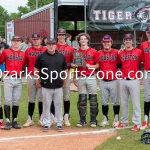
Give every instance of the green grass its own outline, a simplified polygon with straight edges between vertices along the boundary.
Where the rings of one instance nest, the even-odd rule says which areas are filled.
[[[140,137],[143,131],[137,132],[130,131],[130,129],[125,129],[127,130],[117,130],[117,136],[121,136],[122,139],[120,140],[116,140],[116,136],[109,139],[101,145],[95,148],[95,150],[149,150],[150,148],[150,146],[148,145],[144,145],[140,143]],[[27,118],[27,114],[28,110],[27,109],[28,105],[28,101],[27,88],[26,84],[23,85],[22,95],[20,103],[18,118],[18,122],[21,126],[22,125],[26,122]],[[71,110],[70,114],[71,118],[70,119],[72,126],[73,127],[75,127],[77,122],[79,121],[79,116],[77,108],[78,93],[76,92],[71,92]],[[109,114],[109,120],[110,126],[107,128],[111,128],[111,125],[113,121],[113,110],[111,102],[110,101]],[[98,122],[101,122],[103,118],[102,117],[100,101],[100,93],[98,90],[99,113],[97,117]],[[36,104],[33,119],[35,123],[37,123],[39,118],[38,116],[37,101],[36,99]],[[130,110],[129,116],[130,114],[129,119],[130,125],[133,125],[132,120],[132,108],[131,99],[130,101],[130,107],[129,112]],[[143,118],[143,88],[141,91],[141,100],[142,116],[142,120]],[[89,125],[89,105],[88,103],[87,116],[87,123],[86,128],[90,128]],[[97,130],[103,129],[104,128],[97,127]],[[2,89],[2,96],[3,94],[3,87]]]

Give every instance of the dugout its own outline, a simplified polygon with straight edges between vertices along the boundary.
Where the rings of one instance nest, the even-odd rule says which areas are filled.
[[[119,49],[122,45],[122,39],[124,34],[129,32],[134,34],[135,40],[135,44],[138,45],[144,40],[146,40],[145,32],[143,32],[150,23],[150,9],[148,0],[125,0],[127,1],[121,0],[58,0],[58,24],[55,23],[56,8],[53,2],[24,15],[19,18],[12,20],[14,31],[13,29],[15,35],[19,35],[23,37],[27,36],[31,37],[32,32],[39,32],[42,37],[46,37],[50,38],[55,36],[55,29],[61,27],[65,27],[68,33],[72,35],[73,39],[78,33],[87,31],[91,37],[91,46],[97,49],[101,48],[100,42],[103,36],[107,34],[111,35],[113,40],[113,47],[117,48]],[[12,31],[10,35],[10,29],[8,29],[9,22],[6,23],[7,41],[11,39]],[[65,21],[68,25],[64,24]]]

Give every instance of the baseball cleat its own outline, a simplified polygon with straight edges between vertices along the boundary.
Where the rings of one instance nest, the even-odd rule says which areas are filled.
[[[63,132],[63,130],[62,126],[57,126],[57,131],[59,132]]]
[[[13,121],[15,122],[12,122],[12,127],[16,129],[21,129],[21,127],[22,126],[18,125],[17,121]]]
[[[127,125],[129,124],[120,123],[119,124],[119,125],[114,128],[119,129],[123,129],[129,126]]]
[[[4,122],[2,120],[0,123],[0,128],[3,129],[5,128]]]
[[[97,127],[96,122],[90,122],[90,127],[94,127],[93,128]]]
[[[69,114],[65,114],[64,117],[64,122],[65,126],[70,126],[71,125],[69,119]]]
[[[99,125],[100,127],[104,127],[109,125],[108,121],[102,121]]]
[[[43,126],[45,125],[43,123],[42,120],[39,120],[38,123],[38,125]]]
[[[22,126],[24,127],[28,127],[34,125],[34,122],[31,120],[27,120],[27,122]]]
[[[142,127],[141,125],[140,130],[146,130],[144,129],[148,128],[148,124],[145,120],[142,124]]]
[[[133,131],[139,131],[140,129],[141,128],[137,125],[135,125],[130,129]]]
[[[5,128],[3,129],[8,130],[12,129],[10,128],[12,127],[10,122],[6,122]]]
[[[112,125],[113,128],[114,126],[114,128],[119,125],[119,121],[114,121]]]
[[[85,123],[84,121],[80,121],[75,125],[78,127],[82,127],[86,124]]]
[[[43,128],[43,132],[48,132],[50,128],[48,126],[44,126]]]

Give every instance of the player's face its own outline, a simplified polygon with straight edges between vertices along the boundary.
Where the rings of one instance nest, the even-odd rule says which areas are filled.
[[[104,50],[109,50],[111,48],[112,44],[112,42],[110,41],[103,41],[102,45],[103,45]]]
[[[32,40],[33,46],[36,46],[37,47],[41,45],[41,39],[39,38],[33,38]]]
[[[150,31],[147,31],[146,34],[148,39],[150,40]]]
[[[49,53],[54,53],[56,49],[56,43],[52,43],[51,45],[50,43],[46,45]]]
[[[62,42],[61,43],[65,42],[66,35],[64,34],[57,34],[57,36],[58,42]]]
[[[13,40],[12,42],[11,40],[12,48],[17,49],[19,49],[21,42],[20,40]]]
[[[124,39],[124,43],[126,48],[129,48],[133,46],[133,39]]]
[[[81,46],[88,46],[88,42],[89,42],[86,36],[81,36],[79,42]]]

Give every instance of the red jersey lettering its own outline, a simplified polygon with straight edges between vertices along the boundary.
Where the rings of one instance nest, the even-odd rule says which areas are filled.
[[[143,42],[139,48],[140,49],[143,51],[143,55],[144,69],[146,70],[150,70],[150,62],[149,64],[150,56],[150,42],[146,41],[147,42]]]
[[[22,75],[21,74],[22,68],[24,64],[25,60],[25,53],[23,51],[19,50],[16,51],[10,48],[11,49],[4,50],[0,56],[0,64],[4,62],[6,63],[6,71],[10,72],[9,73],[9,75],[13,75],[17,73],[18,76]]]
[[[125,50],[125,49],[120,51],[119,56],[119,61],[122,65],[121,71],[122,71],[123,78],[136,78],[136,75],[136,74],[139,69],[140,64],[142,60],[142,51],[140,49],[134,48],[131,50]],[[137,76],[140,77],[139,74]]]
[[[101,72],[99,72],[98,76],[101,78],[109,80],[116,80],[116,73],[118,69],[117,65],[118,63],[118,50],[114,49],[111,49],[111,50],[107,52],[107,51],[102,50],[98,51],[97,62],[98,63],[99,63],[100,68]]]
[[[89,48],[85,50],[82,50],[81,47],[78,51],[77,49],[77,52],[81,52],[83,56],[86,63],[92,65],[94,65],[96,63],[96,59],[97,51],[95,49],[91,48]],[[93,71],[92,69],[88,69],[87,67],[85,68],[81,66],[80,66],[77,68],[78,72],[79,70],[78,75],[82,75],[83,74],[87,76],[91,75],[91,74]],[[86,72],[81,74],[82,71]],[[94,71],[94,75],[96,72]]]
[[[73,60],[73,53],[74,49],[69,45],[67,44],[61,45],[57,43],[56,48],[57,51],[64,55],[66,60],[67,64],[72,62]]]
[[[34,75],[34,67],[36,60],[37,56],[42,53],[46,50],[47,50],[47,48],[42,46],[41,47],[37,49],[38,48],[32,47],[28,48],[25,52],[25,62],[27,65],[27,72],[30,73],[31,71],[31,75]]]

